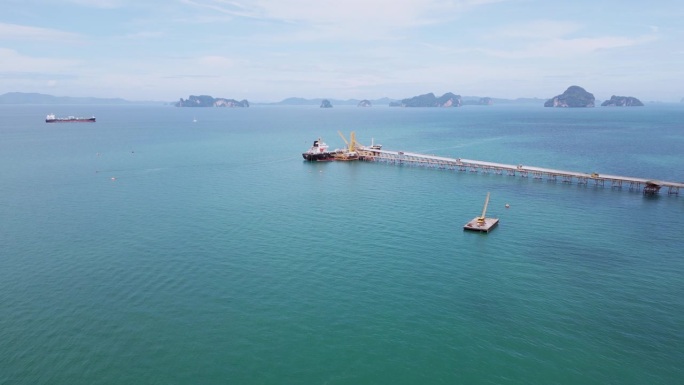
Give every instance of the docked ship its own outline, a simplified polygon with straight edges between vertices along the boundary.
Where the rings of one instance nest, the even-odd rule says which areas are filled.
[[[327,144],[320,139],[314,141],[310,149],[306,152],[302,153],[303,158],[308,161],[342,161],[365,160],[373,160],[378,151],[382,149],[382,145],[376,145],[373,143],[369,146],[365,146],[356,141],[355,132],[352,131],[348,141],[342,133],[338,131],[341,137],[344,141],[347,147],[330,151]]]
[[[329,146],[319,138],[313,142],[313,144],[308,151],[302,153],[303,158],[308,161],[330,161],[334,160],[335,152],[328,151]]]
[[[69,116],[67,117],[57,117],[53,114],[50,114],[46,116],[46,123],[58,123],[81,122],[96,122],[96,118],[93,116],[89,118]]]

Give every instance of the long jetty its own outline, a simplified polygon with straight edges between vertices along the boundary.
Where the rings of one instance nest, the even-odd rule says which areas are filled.
[[[684,188],[684,183],[666,181],[634,177],[567,171],[519,164],[515,165],[459,158],[452,158],[408,152],[383,150],[378,148],[380,146],[359,146],[357,150],[361,160],[387,163],[397,165],[421,166],[431,168],[467,172],[525,177],[531,177],[539,180],[558,181],[565,183],[583,185],[592,184],[599,187],[609,186],[613,188],[620,189],[627,187],[632,191],[642,191],[647,195],[657,194],[661,188],[666,188],[669,195],[679,195],[680,189]]]

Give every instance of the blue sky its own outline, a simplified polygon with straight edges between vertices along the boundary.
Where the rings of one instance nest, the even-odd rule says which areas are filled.
[[[173,101],[194,93],[260,102],[277,101],[290,97],[347,99],[403,98],[430,92],[507,98],[528,97],[551,98],[572,85],[582,86],[602,101],[612,95],[634,96],[644,101],[678,102],[684,95],[684,3],[680,0],[637,1],[631,0],[568,1],[508,0],[297,0],[4,0],[0,17],[0,92],[36,92],[62,96],[120,97],[131,100],[154,100]]]

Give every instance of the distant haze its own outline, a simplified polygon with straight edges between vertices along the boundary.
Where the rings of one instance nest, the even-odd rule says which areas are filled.
[[[590,1],[552,2],[537,0],[350,0],[333,2],[305,0],[175,0],[167,1],[99,0],[10,0],[4,2],[0,22],[0,95],[9,92],[40,93],[61,96],[171,101],[202,94],[253,102],[275,102],[289,97],[345,99],[400,99],[430,92],[509,98],[550,98],[563,92],[570,85],[580,85],[603,101],[614,95],[634,96],[643,101],[679,102],[684,95],[680,80],[684,78],[684,7],[679,0],[665,0],[654,3],[631,1]]]

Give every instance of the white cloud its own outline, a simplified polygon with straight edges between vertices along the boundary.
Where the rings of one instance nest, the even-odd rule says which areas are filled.
[[[527,23],[515,24],[509,25],[495,30],[488,35],[493,39],[508,38],[524,39],[559,38],[564,37],[581,29],[583,25],[573,22],[554,20],[537,20]]]
[[[117,8],[125,5],[125,0],[69,0],[71,3],[83,6],[95,8],[110,9]]]
[[[83,40],[82,36],[74,33],[53,29],[36,27],[14,24],[0,23],[0,40],[25,40],[48,41],[53,41],[63,43],[68,42],[75,43]]]
[[[12,49],[0,48],[0,72],[9,73],[13,72],[22,73],[34,72],[55,73],[69,69],[80,64],[75,60],[69,60],[37,57],[25,56]]]
[[[197,61],[200,67],[204,67],[199,69],[200,71],[206,69],[228,69],[234,67],[238,64],[238,60],[231,58],[222,56],[214,55],[199,57]]]
[[[480,48],[479,51],[495,57],[511,59],[540,58],[558,58],[585,55],[600,51],[640,45],[657,40],[658,36],[654,31],[650,34],[636,37],[614,36],[591,36],[592,31],[587,31],[583,25],[579,23],[559,20],[536,20],[526,23],[508,25],[495,30],[485,37],[490,41],[497,41],[505,49],[487,48]]]
[[[159,31],[141,31],[139,32],[131,33],[124,36],[125,38],[134,40],[143,39],[156,39],[164,37],[164,33]]]
[[[538,58],[550,58],[571,57],[581,55],[585,55],[600,51],[639,45],[655,40],[654,36],[647,36],[635,38],[619,37],[608,36],[606,37],[563,39],[557,38],[547,39],[530,44],[521,49],[515,50],[511,49],[507,50],[483,49],[480,51],[490,55],[502,58],[513,59]]]
[[[258,0],[254,1],[238,0],[182,0],[187,4],[220,12],[237,17],[241,17],[293,23],[297,22],[318,25],[336,25],[352,27],[367,27],[371,24],[388,28],[398,28],[409,27],[433,23],[439,20],[445,20],[475,6],[496,2],[504,0],[454,0],[450,1],[428,0],[351,0],[331,2],[318,0]]]

